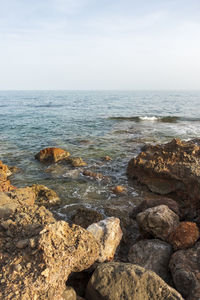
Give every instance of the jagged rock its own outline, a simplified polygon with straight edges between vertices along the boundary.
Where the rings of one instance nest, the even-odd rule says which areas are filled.
[[[99,262],[109,261],[113,259],[116,249],[118,246],[121,240],[122,236],[122,231],[120,227],[120,220],[117,218],[111,217],[103,220],[97,223],[95,223],[91,225],[86,229],[90,232],[91,232],[100,245],[100,254],[98,259],[98,263]]]
[[[87,165],[86,161],[85,163],[81,157],[70,157],[65,160],[70,163],[73,167],[80,167],[85,166]]]
[[[36,204],[41,205],[39,206],[43,205],[46,207],[48,207],[60,204],[61,200],[60,199],[56,193],[56,192],[49,188],[43,185],[35,184],[31,187],[35,195],[35,200]]]
[[[136,178],[140,182],[147,185],[149,189],[153,192],[165,195],[172,193],[177,199],[181,200],[184,206],[194,209],[199,209],[200,205],[199,203],[200,197],[200,187],[199,183],[200,179],[200,151],[199,140],[191,141],[182,141],[178,139],[173,139],[171,142],[163,145],[147,146],[137,157],[130,160],[127,169],[127,174],[129,178]]]
[[[42,150],[40,150],[40,152],[35,155],[35,159],[39,160],[41,162],[54,162],[54,163],[62,160],[70,156],[70,153],[68,151],[58,148],[53,147],[49,148],[46,148]]]
[[[143,231],[149,233],[155,237],[167,241],[168,236],[173,230],[173,229],[179,225],[179,217],[171,210],[165,205],[161,205],[151,208],[150,208],[138,214],[137,215],[136,219],[139,226]]]
[[[151,240],[145,239],[147,240],[142,240],[133,245],[129,250],[128,259],[130,263],[138,265],[146,269],[153,271],[164,280],[169,283],[170,275],[168,267],[168,266],[171,255],[173,251],[172,250],[172,246],[165,242],[157,239],[149,239]]]
[[[85,208],[87,207],[81,207],[79,208],[78,208],[74,215],[72,217],[72,222],[76,224],[82,226],[80,227],[86,228],[90,225],[94,223],[96,223],[104,219],[104,216],[100,213],[97,211],[93,209]]]
[[[145,269],[139,266],[131,264],[119,263],[106,263],[99,265],[93,274],[89,282],[87,287],[86,296],[87,300],[120,300],[122,299],[131,300],[183,300],[180,294],[175,290],[169,286],[157,275],[153,272]]]
[[[147,198],[138,205],[139,206],[134,207],[130,215],[131,218],[136,218],[137,214],[144,211],[145,210],[149,208],[155,207],[161,205],[165,205],[169,207],[169,209],[171,209],[175,213],[180,216],[181,215],[178,203],[172,199],[164,197],[160,198]]]
[[[173,246],[174,250],[185,249],[192,247],[199,238],[200,236],[199,230],[196,224],[197,223],[189,222],[181,222],[170,234],[168,238],[169,244],[170,242]]]
[[[7,165],[3,164],[1,160],[0,162],[0,192],[5,192],[10,191],[16,189],[16,187],[12,186],[10,182],[10,181],[6,178],[12,174],[12,173],[9,169]]]
[[[200,259],[200,242],[197,242],[194,247],[186,250],[181,250],[177,251],[172,255],[169,266],[171,271],[175,287],[182,295],[186,300],[200,300],[200,267],[199,263]]]
[[[0,222],[1,263],[0,284],[1,299],[32,300],[54,300],[61,299],[65,288],[65,282],[71,272],[81,271],[91,266],[99,256],[99,246],[91,233],[81,227],[74,225],[70,228],[69,224],[63,221],[56,221],[50,212],[43,207],[34,206],[32,207],[23,205],[17,208],[15,212],[6,220]]]

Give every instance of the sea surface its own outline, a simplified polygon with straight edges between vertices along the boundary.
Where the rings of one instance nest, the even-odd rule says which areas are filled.
[[[79,91],[0,91],[0,159],[5,163],[11,166],[16,166],[21,170],[10,178],[13,185],[21,187],[36,183],[43,184],[55,190],[62,199],[62,205],[58,213],[65,215],[65,209],[83,205],[101,210],[106,204],[122,200],[111,191],[112,186],[124,185],[127,191],[126,197],[134,206],[134,197],[138,197],[138,192],[131,183],[126,180],[126,169],[129,159],[138,154],[142,146],[148,143],[162,143],[167,142],[174,138],[188,139],[200,137],[200,91]],[[109,182],[88,178],[82,175],[82,169],[73,169],[65,164],[44,165],[34,159],[34,155],[45,147],[58,147],[68,150],[72,156],[82,157],[88,164],[86,168],[95,172],[99,172],[110,178]],[[113,159],[107,162],[102,159],[107,155]]]

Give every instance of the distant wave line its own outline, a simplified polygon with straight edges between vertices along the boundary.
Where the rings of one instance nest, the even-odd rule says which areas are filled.
[[[110,120],[123,121],[129,121],[140,122],[144,121],[153,122],[173,123],[175,123],[178,121],[185,121],[196,122],[200,121],[200,118],[192,118],[173,116],[137,116],[129,117],[117,116],[115,117],[109,117]]]

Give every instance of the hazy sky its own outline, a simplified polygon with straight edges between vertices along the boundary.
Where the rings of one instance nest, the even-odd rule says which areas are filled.
[[[0,0],[0,89],[136,89],[200,89],[200,0],[50,0]]]

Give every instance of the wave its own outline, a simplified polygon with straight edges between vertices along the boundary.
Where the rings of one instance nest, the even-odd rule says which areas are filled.
[[[143,121],[156,122],[173,123],[175,123],[179,120],[181,120],[181,118],[176,116],[162,116],[164,117],[158,116],[140,116],[126,117],[122,117],[118,116],[120,117],[112,117],[108,118],[111,120],[122,121],[130,121],[139,122]]]

